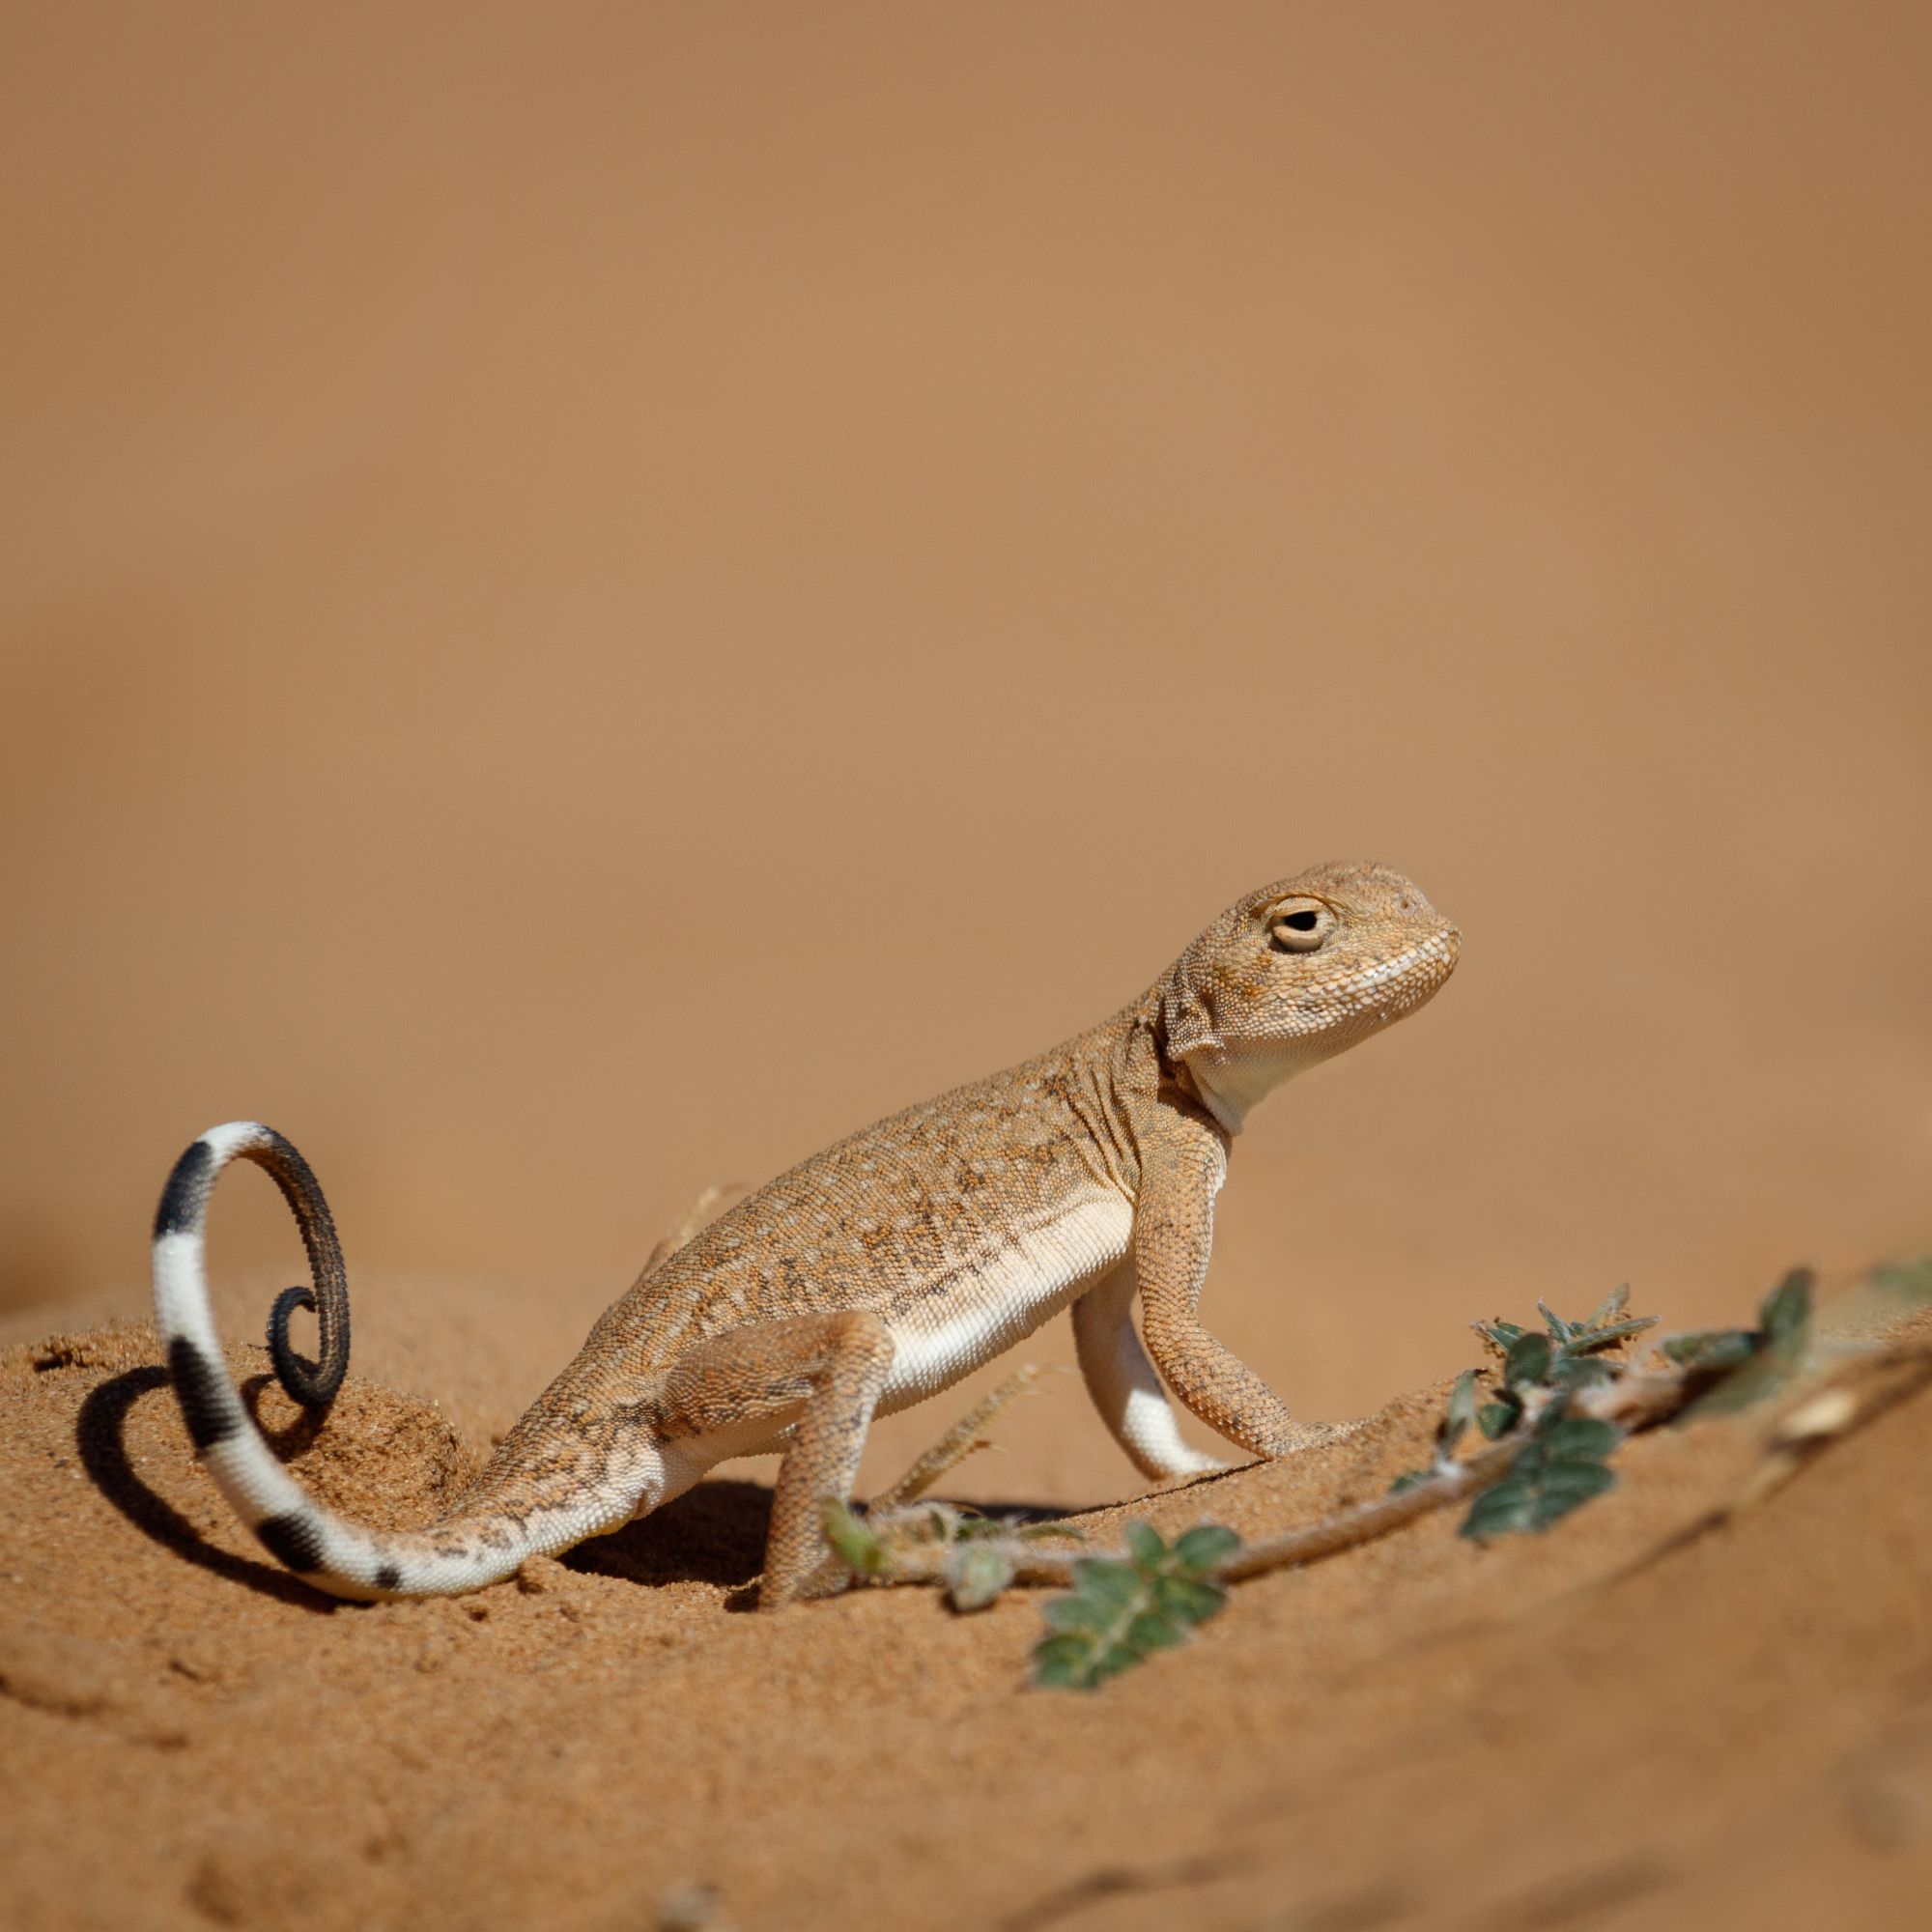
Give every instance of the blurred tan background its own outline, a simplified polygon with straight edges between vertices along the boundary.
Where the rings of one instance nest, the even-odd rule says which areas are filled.
[[[1052,7],[10,9],[0,34],[6,298],[0,308],[1,1304],[11,1332],[142,1302],[151,1205],[179,1147],[219,1119],[266,1118],[311,1155],[334,1203],[378,1354],[419,1308],[463,1309],[503,1406],[533,1394],[699,1185],[764,1177],[873,1116],[1037,1049],[1132,996],[1226,899],[1320,857],[1374,856],[1407,869],[1466,932],[1461,972],[1427,1014],[1259,1114],[1226,1194],[1209,1319],[1308,1415],[1350,1413],[1469,1359],[1469,1316],[1593,1301],[1619,1281],[1680,1322],[1737,1316],[1788,1261],[1843,1268],[1932,1239],[1932,390],[1925,360],[1932,276],[1932,13],[1919,6]],[[223,1188],[216,1258],[291,1280],[298,1249],[265,1180]],[[1063,1448],[1002,1478],[1040,1492],[1132,1479],[1069,1392]]]

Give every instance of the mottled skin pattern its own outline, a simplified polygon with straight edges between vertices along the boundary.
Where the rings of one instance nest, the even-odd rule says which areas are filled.
[[[469,1589],[656,1506],[729,1454],[782,1450],[760,1601],[775,1607],[805,1592],[822,1570],[821,1505],[850,1494],[871,1416],[935,1394],[1071,1304],[1082,1369],[1103,1416],[1143,1473],[1159,1479],[1215,1465],[1182,1444],[1161,1388],[1250,1456],[1279,1457],[1332,1432],[1297,1424],[1269,1388],[1207,1332],[1197,1314],[1212,1241],[1213,1203],[1247,1109],[1286,1078],[1383,1028],[1430,997],[1454,970],[1460,936],[1403,876],[1374,865],[1325,865],[1248,895],[1220,917],[1148,991],[1110,1019],[1040,1057],[875,1123],[781,1176],[654,1263],[594,1326],[580,1353],[521,1419],[455,1510],[418,1533],[384,1534],[334,1519],[260,1466],[267,1453],[210,1379],[198,1219],[218,1166],[236,1154],[285,1165],[286,1143],[248,1122],[212,1132],[156,1245],[156,1300],[190,1426],[211,1470],[270,1548],[321,1587],[355,1597]],[[1145,1348],[1130,1320],[1138,1296]]]

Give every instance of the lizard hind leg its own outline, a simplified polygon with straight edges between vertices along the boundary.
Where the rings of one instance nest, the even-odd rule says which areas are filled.
[[[850,1310],[757,1323],[715,1337],[684,1356],[667,1378],[657,1410],[657,1430],[668,1450],[680,1439],[744,1440],[785,1431],[759,1597],[760,1609],[777,1609],[806,1594],[826,1554],[820,1517],[826,1501],[850,1499],[872,1415],[891,1370],[895,1347],[885,1321],[868,1311]]]

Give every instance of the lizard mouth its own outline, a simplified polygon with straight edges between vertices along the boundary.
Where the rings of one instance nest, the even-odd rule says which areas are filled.
[[[1460,953],[1460,930],[1447,926],[1397,954],[1352,973],[1340,981],[1336,990],[1344,1004],[1357,1011],[1385,1010],[1391,1017],[1430,997],[1452,974]]]

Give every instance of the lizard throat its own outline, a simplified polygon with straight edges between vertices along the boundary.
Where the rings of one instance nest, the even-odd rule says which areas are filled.
[[[1273,1055],[1246,1061],[1211,1060],[1207,1054],[1195,1054],[1182,1062],[1198,1099],[1232,1137],[1240,1134],[1247,1115],[1259,1101],[1302,1069],[1303,1062],[1296,1056]]]

